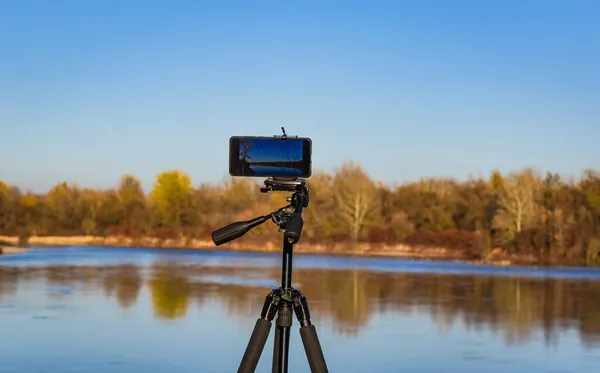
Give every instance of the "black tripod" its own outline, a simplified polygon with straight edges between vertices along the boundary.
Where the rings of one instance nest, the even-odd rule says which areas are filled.
[[[273,320],[277,314],[274,347],[272,373],[288,373],[288,366],[289,344],[292,321],[292,308],[300,324],[300,334],[312,373],[324,373],[328,371],[315,326],[311,322],[307,299],[300,291],[292,287],[292,269],[293,247],[300,239],[303,226],[302,212],[309,202],[309,193],[304,179],[285,180],[270,178],[265,181],[265,187],[260,190],[264,193],[271,191],[285,191],[294,192],[292,196],[288,198],[289,205],[270,214],[242,222],[236,222],[212,232],[213,241],[217,246],[240,237],[254,227],[259,225],[270,219],[284,231],[281,287],[273,290],[267,295],[259,320],[257,320],[237,373],[254,373],[267,340]]]

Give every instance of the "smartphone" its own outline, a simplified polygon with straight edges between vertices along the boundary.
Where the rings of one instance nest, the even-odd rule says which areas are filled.
[[[312,174],[312,142],[310,138],[300,138],[296,137],[290,138],[238,136],[232,136],[230,141],[229,172],[231,176],[262,177],[307,178]]]

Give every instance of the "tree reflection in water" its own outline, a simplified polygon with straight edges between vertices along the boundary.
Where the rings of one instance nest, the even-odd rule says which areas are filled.
[[[184,270],[176,266],[155,266],[152,267],[152,272],[147,284],[150,291],[155,315],[160,318],[175,319],[185,316],[189,307],[190,289],[189,279]]]
[[[416,273],[382,273],[357,270],[294,269],[294,283],[308,296],[314,320],[333,324],[338,333],[356,337],[374,314],[396,314],[400,316],[416,310],[428,314],[442,328],[449,328],[459,319],[470,330],[488,329],[502,336],[508,344],[525,342],[537,331],[542,331],[547,343],[554,343],[563,330],[570,328],[577,330],[583,343],[588,346],[600,344],[600,281],[585,280],[547,279]],[[269,288],[256,283],[256,279],[279,281],[280,269],[216,267],[174,264],[157,264],[149,268],[149,273],[144,277],[141,268],[134,266],[106,266],[102,267],[54,266],[39,268],[22,268],[0,267],[0,298],[9,296],[17,284],[40,278],[53,285],[92,287],[116,298],[120,307],[127,308],[135,303],[142,287],[146,285],[151,296],[155,317],[173,319],[184,317],[192,300],[201,305],[208,300],[223,302],[231,316],[258,317]]]
[[[103,287],[106,295],[110,297],[115,296],[120,306],[125,309],[129,308],[134,305],[137,300],[141,288],[143,284],[140,268],[133,265],[118,265],[103,274]]]

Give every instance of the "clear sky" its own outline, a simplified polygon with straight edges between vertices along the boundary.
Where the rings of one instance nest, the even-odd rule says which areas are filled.
[[[495,167],[505,172],[528,166],[577,176],[583,168],[600,166],[600,1],[505,0],[501,1],[246,1],[60,0],[54,1],[0,0],[0,180],[42,192],[58,181],[74,181],[83,186],[104,187],[116,185],[122,173],[134,173],[149,188],[157,172],[177,168],[188,172],[196,183],[222,181],[228,174],[228,140],[231,135],[274,135],[284,126],[288,134],[312,137],[315,169],[331,170],[347,159],[360,162],[374,178],[387,182],[413,180],[423,176],[467,177],[471,173],[486,175]]]

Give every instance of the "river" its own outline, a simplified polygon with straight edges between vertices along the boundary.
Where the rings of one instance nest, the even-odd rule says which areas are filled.
[[[281,258],[279,254],[93,247],[67,247],[35,250],[0,257],[0,372],[22,373],[45,372],[158,372],[235,372],[269,289],[279,285]],[[463,373],[528,372],[600,372],[600,271],[589,269],[556,269],[500,268],[462,264],[395,259],[297,255],[294,259],[294,285],[306,294],[331,372],[380,372]],[[298,322],[294,319],[290,351],[290,372],[309,372],[298,330]],[[272,332],[256,372],[271,372]]]

